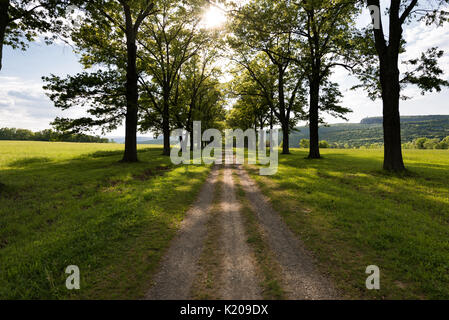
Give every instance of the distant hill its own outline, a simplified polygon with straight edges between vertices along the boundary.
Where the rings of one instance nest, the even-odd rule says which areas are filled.
[[[164,144],[163,139],[152,139],[154,140],[149,140],[138,142],[138,144],[151,145],[162,145]]]
[[[402,116],[401,119],[401,123],[414,122],[418,122],[439,121],[448,121],[449,119],[449,115],[427,115],[423,116]],[[362,119],[361,124],[382,124],[383,122],[383,118],[381,117],[369,117],[369,118]]]
[[[163,145],[163,137],[161,136],[156,139],[148,137],[137,137],[137,144],[148,145]],[[125,137],[107,137],[116,143],[123,144],[125,143]]]
[[[346,144],[352,147],[356,147],[364,145],[383,142],[383,138],[382,117],[365,118],[359,123],[333,124],[327,127],[321,127],[319,131],[320,136],[320,140],[325,140],[331,143]],[[421,137],[442,139],[449,136],[449,115],[437,115],[433,116],[407,116],[401,117],[401,124],[402,138],[404,143],[413,141],[415,139]],[[309,139],[309,127],[298,127],[296,132],[290,134],[290,147],[297,147],[301,139]]]
[[[125,137],[121,136],[116,136],[112,137],[108,137],[108,138],[116,143],[123,144],[125,143]],[[153,139],[149,137],[137,137],[137,143],[140,144],[145,144],[145,142],[150,141],[154,140]]]
[[[351,147],[357,147],[370,144],[383,142],[383,138],[382,117],[373,117],[364,119],[359,123],[351,123],[333,124],[326,127],[321,127],[319,131],[320,136],[320,140],[325,140],[331,143],[336,143],[342,145],[348,144]],[[449,136],[449,115],[434,115],[430,116],[405,116],[401,117],[401,122],[402,138],[404,143],[413,141],[415,139],[421,137],[442,139]],[[297,127],[295,132],[290,134],[290,147],[297,147],[301,139],[309,139],[309,127]],[[163,140],[161,136],[154,139],[147,137],[138,137],[138,144],[155,145],[163,145]],[[124,137],[108,137],[118,143],[124,143]]]

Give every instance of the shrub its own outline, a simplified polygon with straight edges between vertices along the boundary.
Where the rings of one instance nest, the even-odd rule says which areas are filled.
[[[424,148],[427,149],[435,149],[438,144],[440,143],[439,139],[428,139],[424,144]]]
[[[428,139],[426,138],[418,138],[414,140],[414,144],[417,149],[425,149],[425,143],[426,143]]]
[[[319,142],[319,147],[322,148],[329,148],[329,146],[330,146],[328,142],[324,140],[323,140]]]
[[[299,144],[300,148],[309,148],[310,146],[310,140],[308,139],[301,139],[300,143]]]
[[[445,138],[435,147],[438,149],[447,149],[445,150],[449,149],[449,136]]]

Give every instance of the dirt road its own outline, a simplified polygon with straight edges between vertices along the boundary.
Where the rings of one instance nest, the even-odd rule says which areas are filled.
[[[297,300],[304,299],[309,299],[313,300],[322,299],[335,299],[339,296],[330,281],[316,270],[312,256],[308,253],[303,244],[290,230],[283,221],[278,213],[274,211],[269,201],[260,191],[255,181],[250,178],[245,170],[239,167],[238,172],[242,186],[251,205],[266,236],[270,248],[273,252],[282,270],[283,285],[289,299]]]
[[[223,272],[221,280],[222,286],[220,291],[222,299],[229,300],[252,300],[261,299],[261,290],[258,284],[261,281],[257,279],[256,273],[255,260],[247,242],[247,239],[240,210],[240,205],[236,198],[234,182],[232,175],[232,168],[227,166],[224,170],[223,185],[223,190],[221,202],[221,206],[222,210],[220,218],[221,224],[223,229],[220,241],[224,257],[223,260]]]
[[[189,299],[193,283],[201,271],[198,266],[207,233],[207,227],[213,202],[215,187],[219,170],[223,170],[223,181],[221,185],[219,215],[213,215],[221,229],[220,236],[215,240],[219,243],[221,269],[217,282],[210,285],[216,287],[220,299],[240,300],[245,299],[255,300],[262,299],[261,283],[264,279],[258,272],[257,262],[248,243],[247,234],[241,213],[241,206],[236,196],[235,183],[232,175],[234,171],[238,173],[242,187],[266,239],[267,244],[281,269],[281,284],[289,299],[338,299],[340,296],[329,279],[323,275],[316,269],[314,260],[302,243],[290,230],[279,215],[272,207],[269,201],[260,191],[256,184],[241,166],[225,166],[222,168],[214,167],[209,178],[203,187],[194,206],[188,211],[179,231],[162,261],[159,272],[155,275],[152,286],[145,298],[153,300],[168,299],[172,300]]]

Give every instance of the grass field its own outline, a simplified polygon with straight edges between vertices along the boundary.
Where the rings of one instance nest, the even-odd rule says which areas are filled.
[[[169,157],[161,157],[162,150],[156,147],[150,148],[146,147],[139,150],[140,163],[124,164],[118,162],[122,155],[123,145],[111,144],[91,144],[1,141],[0,149],[0,299],[119,298],[141,298],[147,289],[156,266],[178,227],[186,210],[195,198],[209,171],[209,167],[191,166],[172,167]],[[76,265],[80,268],[81,280],[81,290],[68,291],[65,287],[65,268],[69,265]]]
[[[379,150],[323,150],[323,160],[306,160],[307,152],[303,150],[292,150],[292,154],[280,157],[279,174],[269,177],[260,177],[255,167],[249,167],[251,174],[259,183],[264,193],[270,197],[275,207],[292,230],[299,235],[318,260],[322,271],[331,275],[340,288],[344,290],[349,298],[422,299],[449,299],[449,151],[405,150],[405,159],[409,172],[401,176],[389,174],[381,171],[383,152]],[[365,285],[367,265],[377,265],[381,272],[381,290],[367,291]]]
[[[0,299],[27,299],[113,298],[130,299],[141,298],[148,288],[157,265],[175,233],[187,209],[194,200],[210,169],[202,166],[173,166],[158,147],[139,149],[140,162],[135,164],[119,163],[124,145],[110,144],[91,144],[2,141],[0,145]],[[322,150],[324,158],[320,160],[306,160],[306,150],[292,150],[292,155],[280,156],[279,174],[263,178],[255,166],[246,166],[289,226],[315,255],[322,271],[331,276],[347,298],[406,299],[449,299],[449,152],[445,150],[404,150],[408,172],[403,175],[388,174],[381,170],[382,150]],[[237,190],[251,241],[272,299],[282,295],[275,285],[275,278],[253,216],[240,189]],[[81,290],[68,291],[65,286],[65,267],[77,264],[81,273]],[[378,265],[381,271],[381,291],[368,291],[365,287],[367,265]]]

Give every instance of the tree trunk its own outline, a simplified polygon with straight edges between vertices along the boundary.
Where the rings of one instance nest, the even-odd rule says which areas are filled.
[[[3,45],[5,38],[6,26],[7,28],[9,17],[8,12],[10,0],[0,0],[0,71],[2,68],[2,61],[3,55],[2,57],[3,49]]]
[[[285,101],[284,81],[284,77],[285,71],[283,65],[278,65],[279,73],[278,85],[279,97],[279,111],[281,115],[279,119],[281,123],[283,134],[283,150],[282,154],[290,154],[289,147],[289,121],[288,114],[286,114]]]
[[[282,124],[283,140],[283,150],[282,154],[290,154],[289,147],[289,128],[288,124],[284,124],[286,123]]]
[[[383,113],[384,147],[384,161],[383,168],[386,170],[398,172],[405,170],[402,154],[401,131],[400,114],[399,110],[400,92],[398,61],[397,54],[388,55],[381,60],[381,71],[380,77],[382,89]]]
[[[170,156],[170,129],[165,124],[163,127],[163,138],[164,142],[163,155],[166,156]]]
[[[400,74],[398,66],[403,31],[402,24],[405,20],[400,18],[400,1],[391,1],[389,17],[390,15],[389,27],[388,44],[385,38],[383,30],[382,20],[379,28],[373,28],[374,39],[380,65],[380,82],[382,91],[383,111],[384,147],[384,162],[383,169],[391,171],[400,172],[405,170],[402,154],[399,106],[400,96]],[[379,6],[379,1],[368,0],[366,4],[371,5]],[[408,9],[410,13],[417,2],[413,1]]]
[[[310,95],[309,118],[310,144],[309,153],[308,159],[317,159],[321,158],[320,154],[319,145],[319,94],[320,84],[319,80],[316,79],[311,81],[310,88]]]
[[[127,61],[126,103],[127,105],[126,120],[125,152],[122,162],[138,162],[137,151],[137,134],[138,112],[138,78],[136,62],[137,56],[136,40],[131,21],[127,21]]]
[[[164,95],[163,110],[163,115],[162,119],[163,123],[162,122],[163,132],[163,138],[164,142],[163,155],[166,156],[170,156],[170,127],[169,120],[170,122],[169,115],[169,97],[166,95]]]
[[[189,111],[187,120],[186,125],[186,129],[190,134],[190,150],[192,153],[194,149],[193,140],[193,110],[195,109],[196,105],[195,101],[196,97],[195,94],[191,99],[191,101],[189,105]]]

